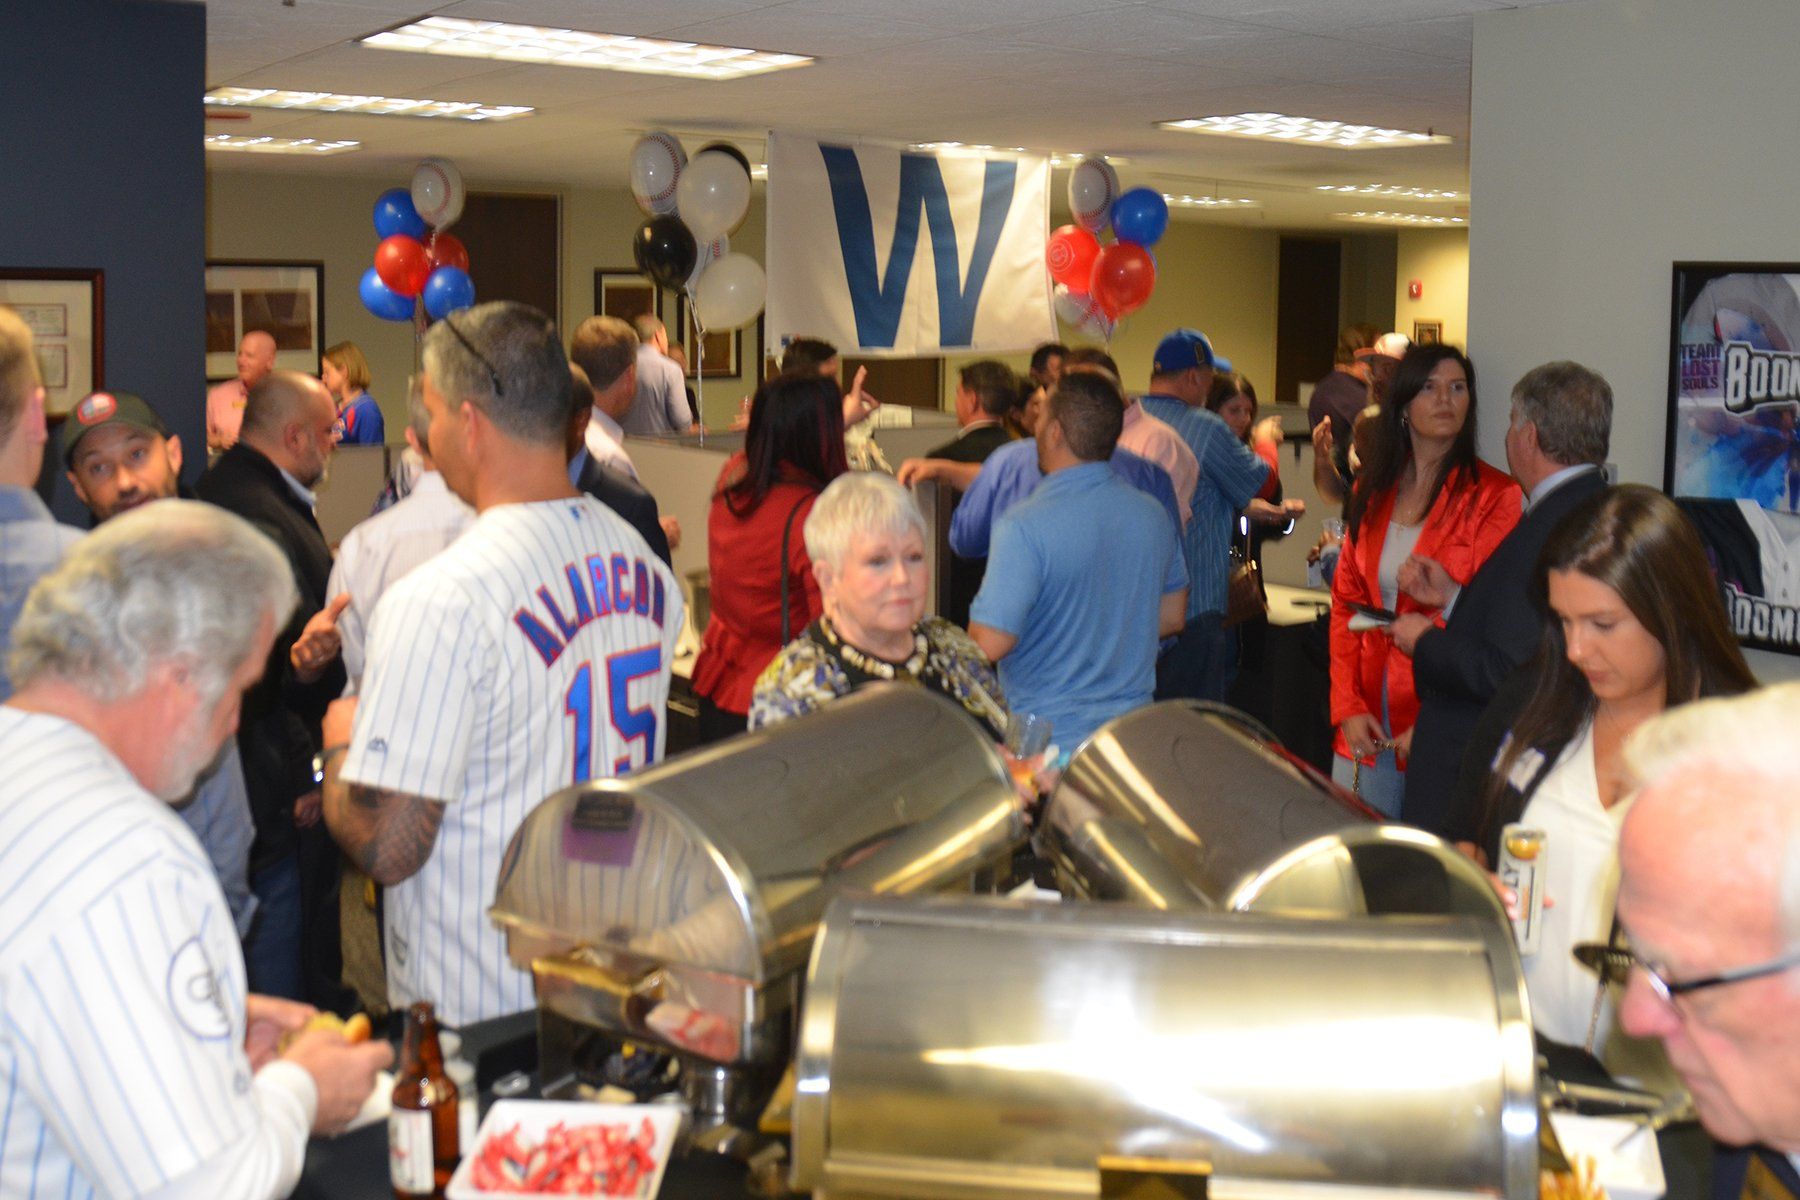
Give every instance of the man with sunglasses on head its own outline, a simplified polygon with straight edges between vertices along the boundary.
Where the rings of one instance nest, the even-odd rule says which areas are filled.
[[[1659,1037],[1690,1091],[1704,1127],[1724,1146],[1715,1162],[1714,1197],[1800,1195],[1800,903],[1800,739],[1800,683],[1788,683],[1738,697],[1685,704],[1640,727],[1627,744],[1627,765],[1641,788],[1621,832],[1618,916],[1631,950],[1611,955],[1616,965],[1631,964],[1620,1020],[1631,1035]]]

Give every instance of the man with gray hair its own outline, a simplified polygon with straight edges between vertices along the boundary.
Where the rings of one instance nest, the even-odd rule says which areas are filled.
[[[684,611],[676,577],[622,517],[570,484],[567,442],[574,416],[570,367],[551,321],[529,305],[495,301],[451,315],[431,327],[423,346],[423,399],[430,416],[428,448],[448,488],[473,506],[478,519],[455,544],[387,589],[372,618],[360,695],[337,702],[326,717],[322,764],[326,821],[338,842],[363,871],[386,888],[385,935],[390,1000],[395,1008],[432,999],[445,1023],[457,1025],[526,1010],[534,1004],[532,977],[512,964],[503,937],[487,916],[508,844],[526,816],[541,800],[570,784],[626,772],[661,757],[671,658]]]
[[[290,573],[277,549],[245,522],[209,506],[172,499],[124,514],[84,539],[34,588],[15,629],[10,665],[18,690],[0,712],[0,840],[8,863],[0,888],[0,991],[6,997],[0,1051],[10,1085],[0,1170],[8,1194],[286,1197],[300,1177],[309,1132],[337,1132],[358,1111],[393,1052],[384,1042],[352,1046],[337,1030],[300,1032],[314,1011],[305,1005],[246,994],[243,960],[223,897],[199,843],[167,805],[187,793],[236,726],[242,691],[256,679],[297,597]]]
[[[1639,789],[1625,818],[1620,841],[1621,879],[1617,911],[1634,960],[1620,1011],[1622,1027],[1635,1037],[1659,1037],[1686,1085],[1708,1133],[1737,1152],[1721,1150],[1714,1162],[1715,1197],[1800,1195],[1800,920],[1800,800],[1793,782],[1800,777],[1800,684],[1788,683],[1743,695],[1682,705],[1642,725],[1626,744],[1626,765]]]
[[[1600,374],[1571,361],[1556,361],[1529,370],[1515,386],[1505,444],[1509,468],[1525,493],[1525,516],[1463,588],[1438,563],[1413,555],[1400,567],[1399,587],[1421,603],[1443,609],[1445,625],[1418,613],[1401,614],[1386,629],[1398,648],[1411,656],[1420,704],[1400,818],[1433,833],[1471,840],[1475,814],[1455,810],[1452,799],[1463,756],[1479,718],[1504,680],[1535,651],[1547,616],[1536,590],[1536,563],[1544,545],[1563,517],[1604,486],[1613,406],[1612,388]]]
[[[636,385],[634,399],[622,422],[624,432],[640,436],[653,436],[688,432],[693,425],[693,417],[686,400],[685,384],[681,371],[667,355],[669,340],[663,321],[646,312],[635,318],[633,324],[640,343],[636,350]]]

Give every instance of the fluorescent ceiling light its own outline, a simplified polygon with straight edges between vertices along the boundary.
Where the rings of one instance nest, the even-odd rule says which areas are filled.
[[[361,39],[362,44],[384,49],[519,62],[615,70],[717,80],[732,79],[811,64],[815,59],[802,55],[763,52],[748,49],[498,22],[433,16]]]
[[[957,141],[938,141],[911,143],[907,149],[924,152],[946,152],[953,153],[965,151],[972,153],[1000,151],[1021,154],[1044,153],[1023,147],[1003,147],[986,144],[970,144]],[[1087,158],[1097,158],[1110,164],[1125,164],[1131,161],[1128,157],[1113,155],[1093,155],[1078,153],[1049,152],[1047,156],[1052,167],[1071,167]]]
[[[1258,200],[1243,197],[1197,196],[1185,194],[1179,195],[1163,193],[1164,200],[1172,207],[1184,207],[1204,209],[1243,210],[1263,207]]]
[[[1355,212],[1343,212],[1332,214],[1336,219],[1353,222],[1390,225],[1449,227],[1466,227],[1468,219],[1458,216],[1447,216],[1385,211],[1359,211]]]
[[[1441,134],[1380,128],[1372,126],[1270,113],[1249,113],[1230,116],[1218,116],[1157,122],[1158,127],[1180,131],[1339,149],[1387,148],[1447,143],[1453,139]]]
[[[251,137],[222,134],[208,136],[205,140],[205,148],[210,151],[229,151],[271,154],[328,155],[357,150],[361,145],[360,141],[344,140],[327,140],[311,138],[281,138],[265,136]]]
[[[427,100],[266,88],[218,87],[206,93],[205,102],[208,106],[230,108],[240,107],[441,118],[477,121],[505,120],[530,114],[536,110],[528,106],[491,105],[477,102]]]
[[[1432,201],[1453,201],[1465,199],[1466,194],[1456,191],[1370,183],[1372,184],[1320,185],[1315,190],[1322,192],[1387,198]]]

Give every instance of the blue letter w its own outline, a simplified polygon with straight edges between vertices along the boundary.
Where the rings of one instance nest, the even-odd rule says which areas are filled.
[[[861,347],[892,347],[895,343],[919,235],[921,205],[929,223],[938,295],[940,343],[946,346],[971,345],[978,304],[987,274],[1012,202],[1016,179],[1016,162],[987,161],[978,229],[966,286],[959,277],[957,237],[943,176],[935,157],[903,153],[894,233],[886,272],[878,282],[873,224],[866,189],[854,149],[844,146],[820,145],[829,179],[842,253]]]

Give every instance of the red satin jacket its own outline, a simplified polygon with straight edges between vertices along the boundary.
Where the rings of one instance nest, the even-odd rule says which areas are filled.
[[[1410,657],[1397,650],[1381,629],[1353,633],[1348,627],[1352,602],[1381,608],[1379,566],[1395,499],[1394,490],[1374,498],[1362,518],[1360,536],[1346,536],[1335,573],[1330,633],[1331,722],[1337,728],[1334,744],[1337,755],[1350,757],[1340,726],[1347,718],[1365,713],[1380,720],[1383,682],[1387,686],[1390,737],[1400,735],[1415,725],[1419,708]],[[1472,485],[1466,474],[1452,473],[1426,517],[1413,554],[1438,561],[1458,583],[1466,586],[1480,567],[1522,518],[1522,493],[1516,481],[1481,461]],[[1423,613],[1443,625],[1441,613],[1418,603],[1402,591],[1395,606],[1397,613]]]

